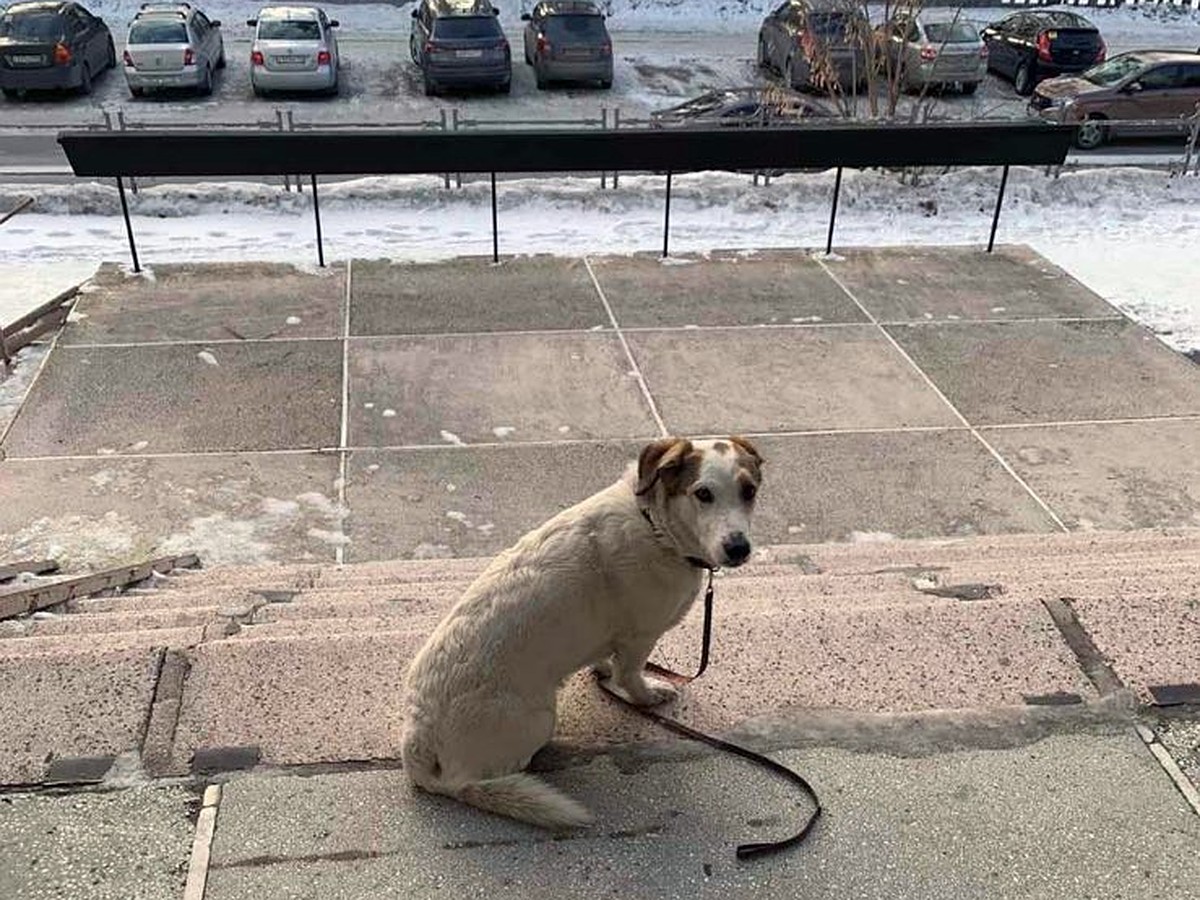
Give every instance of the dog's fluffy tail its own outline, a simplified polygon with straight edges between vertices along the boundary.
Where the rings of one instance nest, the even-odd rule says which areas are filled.
[[[590,812],[583,806],[532,775],[524,772],[463,784],[454,791],[454,796],[461,801],[486,811],[512,818],[545,828],[559,830],[586,826],[594,821]]]

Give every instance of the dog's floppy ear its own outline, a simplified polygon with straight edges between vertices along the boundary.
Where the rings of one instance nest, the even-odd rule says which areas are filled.
[[[760,467],[763,463],[763,459],[761,455],[750,441],[744,437],[740,436],[730,436],[729,440],[747,459],[748,467],[756,479],[760,477]]]
[[[640,496],[650,491],[660,478],[682,468],[687,456],[694,449],[691,441],[676,437],[670,437],[651,442],[641,452],[638,464],[638,479],[635,493]]]

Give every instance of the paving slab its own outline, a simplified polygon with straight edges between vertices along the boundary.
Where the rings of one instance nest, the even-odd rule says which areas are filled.
[[[339,440],[342,360],[341,343],[334,341],[282,341],[249,344],[161,345],[142,347],[59,347],[51,356],[2,446],[8,457],[112,454],[131,449],[147,453],[314,448],[336,446]]]
[[[184,787],[140,787],[127,790],[59,796],[20,794],[0,796],[0,896],[23,900],[66,898],[74,900],[158,900],[182,896],[192,841],[194,795]]]
[[[1140,592],[1136,579],[1131,579],[1128,587],[1116,596],[1092,596],[1085,590],[1078,596],[1072,595],[1069,601],[1085,630],[1124,683],[1137,692],[1144,702],[1151,702],[1150,687],[1200,684],[1200,597],[1193,593],[1184,593],[1174,596]]]
[[[593,270],[621,328],[658,327],[775,325],[862,322],[868,318],[807,252],[716,253],[709,256],[675,255],[665,259],[649,255],[590,258]]]
[[[758,543],[814,543],[832,541],[961,536],[1011,532],[1045,532],[1055,529],[1053,521],[968,431],[943,431],[755,437],[755,445],[765,457],[764,483],[754,521],[754,536]]]
[[[188,772],[195,751],[242,747],[257,747],[263,761],[275,764],[346,761],[397,758],[402,726],[403,679],[410,661],[426,635],[422,633],[389,633],[231,641],[205,644],[190,651],[191,666],[184,687],[172,756],[174,773]]]
[[[710,667],[701,679],[685,687],[679,700],[663,710],[698,729],[725,732],[763,716],[801,715],[803,710],[826,709],[890,712],[1019,706],[1059,694],[1074,695],[1080,703],[1097,697],[1041,603],[994,601],[929,603],[927,598],[881,605],[845,604],[845,609],[786,602],[741,605],[718,584]],[[570,680],[560,695],[557,737],[570,745],[587,747],[653,738],[655,730],[600,693],[591,676],[584,672]],[[684,674],[695,671],[701,644],[701,611],[694,607],[685,623],[662,638],[652,659]]]
[[[197,264],[154,265],[152,278],[133,275],[115,264],[103,265],[79,300],[71,320],[59,341],[63,345],[171,341],[210,341],[312,338],[337,338],[342,334],[345,287],[345,265],[335,264],[320,272],[305,272],[286,264],[263,263]]]
[[[350,442],[352,446],[384,446],[656,436],[657,430],[617,337],[611,334],[551,334],[543,335],[485,335],[445,337],[353,339],[350,346]]]
[[[410,793],[400,772],[329,775],[309,778],[242,778],[225,785],[209,878],[208,900],[262,896],[340,900],[374,897],[709,897],[912,898],[978,897],[1035,898],[1057,897],[1146,898],[1185,896],[1200,877],[1200,823],[1135,735],[1126,732],[1058,734],[1032,744],[997,750],[963,750],[919,756],[822,747],[774,754],[813,781],[827,812],[804,846],[741,863],[732,856],[734,843],[784,836],[808,809],[791,787],[728,755],[686,760],[605,757],[545,776],[593,809],[600,824],[572,838],[555,840],[524,825],[503,821],[444,799]]]
[[[960,424],[949,408],[872,325],[823,328],[635,332],[626,336],[670,432],[690,434],[884,428],[906,426],[950,426]]]
[[[496,265],[487,257],[465,257],[446,263],[412,264],[378,260],[356,260],[352,263],[350,328],[353,335],[388,335],[535,330],[585,330],[612,325],[582,260],[547,256],[504,258]]]
[[[961,323],[887,326],[888,331],[971,423],[975,425],[1071,421],[1200,414],[1200,368],[1167,347],[1149,331],[1124,320],[1076,322]]]
[[[1083,530],[1200,526],[1200,458],[1195,449],[1200,446],[1200,420],[1161,421],[985,430],[986,438],[1069,526]]]
[[[999,320],[1020,318],[1121,317],[1121,313],[1064,271],[1025,246],[1006,246],[989,254],[976,247],[898,247],[839,251],[840,259],[826,264],[851,293],[880,321]]]
[[[6,698],[0,708],[0,784],[26,784],[42,781],[54,759],[112,756],[139,748],[141,732],[149,712],[162,651],[161,647],[143,647],[123,650],[91,651],[77,647],[76,652],[0,658],[0,697]],[[22,896],[1,891],[0,896]]]
[[[331,562],[341,533],[335,481],[338,475],[337,455],[303,454],[244,454],[154,458],[111,456],[90,459],[8,460],[0,462],[4,501],[0,506],[0,558],[54,557],[69,570],[95,569],[169,553],[197,552],[205,566],[281,559]]]
[[[354,451],[347,464],[346,500],[352,511],[346,523],[351,542],[346,549],[347,562],[418,557],[491,556],[554,515],[617,480],[641,447],[640,442],[603,442],[549,446],[456,448],[404,451]]]

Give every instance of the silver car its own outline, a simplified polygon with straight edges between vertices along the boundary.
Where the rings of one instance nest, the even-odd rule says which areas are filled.
[[[897,74],[903,87],[911,91],[937,86],[958,85],[964,94],[973,94],[987,73],[988,51],[976,26],[960,17],[955,10],[900,11],[877,30],[884,68],[887,75]]]
[[[531,13],[520,16],[527,24],[524,30],[524,56],[526,63],[533,67],[538,88],[545,88],[550,81],[598,82],[601,88],[611,88],[613,77],[612,41],[605,24],[605,16],[591,0],[543,0],[536,4]]]
[[[123,58],[125,78],[131,94],[137,98],[149,90],[165,88],[193,88],[204,96],[212,93],[214,71],[225,67],[225,56],[219,21],[209,20],[203,12],[187,3],[147,3],[142,6],[129,26]]]
[[[339,51],[333,29],[337,28],[339,23],[328,18],[320,7],[273,6],[261,8],[257,18],[246,21],[256,31],[251,50],[251,84],[255,94],[261,96],[272,91],[308,91],[336,94],[338,89]]]

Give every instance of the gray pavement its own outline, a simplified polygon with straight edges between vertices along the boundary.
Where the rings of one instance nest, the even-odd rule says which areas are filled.
[[[0,440],[0,559],[54,556],[77,572],[170,551],[197,550],[211,568],[150,591],[94,599],[1,629],[0,896],[181,897],[198,793],[211,777],[223,782],[206,897],[548,896],[1181,897],[1196,882],[1200,817],[1149,748],[1177,759],[1184,778],[1197,779],[1195,567],[1200,519],[1200,370],[1024,247],[988,256],[972,248],[852,251],[830,260],[802,251],[673,258],[471,259],[421,266],[359,260],[321,273],[259,265],[158,267],[152,281],[107,266],[86,291]],[[563,688],[557,742],[536,764],[599,813],[596,830],[562,841],[407,790],[395,762],[403,671],[417,645],[486,558],[546,517],[612,480],[643,442],[663,432],[749,433],[768,459],[753,565],[720,579],[714,666],[672,710],[683,720],[779,753],[815,781],[828,815],[806,846],[772,859],[735,863],[732,844],[782,832],[803,807],[786,786],[730,757],[699,754],[599,696],[588,677]],[[682,668],[694,658],[699,625],[695,614],[663,640],[659,658]],[[962,584],[991,585],[989,600],[959,600]],[[1176,707],[1151,706],[1163,686],[1185,699]],[[67,833],[87,833],[62,845],[30,835]]]

